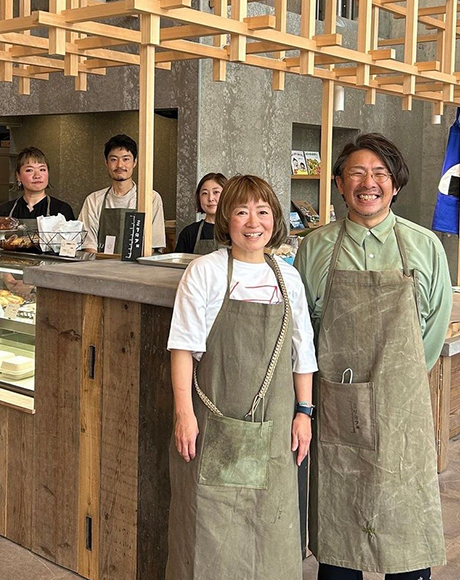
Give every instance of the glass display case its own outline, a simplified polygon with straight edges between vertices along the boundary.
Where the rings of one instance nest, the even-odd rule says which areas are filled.
[[[66,258],[54,255],[38,254],[0,250],[0,388],[31,396],[34,392],[35,348],[36,292],[35,287],[23,283],[23,270],[27,267],[38,267],[42,264],[49,264],[54,262],[87,260],[95,257],[85,252],[77,252],[76,258]]]

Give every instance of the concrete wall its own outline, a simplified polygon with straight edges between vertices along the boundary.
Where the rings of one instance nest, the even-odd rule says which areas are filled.
[[[229,176],[235,173],[255,173],[270,182],[281,200],[286,213],[291,209],[290,199],[306,199],[317,207],[317,184],[305,181],[291,182],[290,149],[307,149],[316,142],[318,151],[321,119],[321,80],[286,74],[285,91],[275,92],[271,90],[271,73],[265,70],[229,63],[227,71],[227,83],[212,82],[212,64],[204,60],[201,64],[200,87],[199,126],[200,153],[198,168],[198,175],[211,171],[221,171]],[[430,228],[444,155],[448,130],[454,118],[455,108],[447,107],[441,125],[431,125],[431,105],[414,99],[412,112],[403,111],[401,98],[377,94],[376,106],[364,104],[364,91],[345,88],[345,111],[334,113],[334,159],[347,139],[357,132],[381,132],[394,141],[403,151],[411,172],[409,184],[401,193],[393,206],[395,213]],[[339,21],[338,31],[344,35],[344,46],[354,46],[356,37],[356,22]],[[444,240],[452,267],[452,275],[456,275],[456,247],[458,240]],[[334,185],[331,199],[339,217],[347,211]],[[404,31],[393,30],[387,18],[380,29],[392,36],[403,35]],[[420,60],[430,60],[430,45],[419,45]],[[299,25],[299,16],[291,13],[287,24],[295,31]],[[264,11],[251,3],[250,8],[256,13]],[[317,33],[321,32],[321,24],[317,24]],[[189,218],[194,211],[190,203]]]
[[[0,101],[2,105],[0,124],[21,123],[21,128],[12,128],[14,138],[13,153],[19,151],[21,147],[33,143],[49,154],[52,167],[52,178],[63,198],[70,201],[77,212],[86,193],[103,186],[105,173],[100,164],[102,160],[101,145],[112,135],[125,130],[136,139],[138,132],[137,112],[139,105],[138,70],[133,67],[107,69],[107,75],[102,77],[89,75],[87,92],[75,92],[73,79],[57,74],[51,76],[50,81],[31,81],[31,96],[20,96],[17,92],[17,78],[12,84],[0,83]],[[163,196],[166,219],[175,219],[175,195],[179,201],[192,195],[196,185],[198,100],[198,62],[174,63],[171,71],[157,70],[155,76],[155,109],[177,109],[177,149],[171,129],[165,130],[166,121],[157,120],[161,147],[157,152],[155,186]],[[179,156],[174,173],[169,170],[166,161],[172,158],[167,154],[179,150]],[[137,111],[131,118],[122,112]],[[76,176],[77,172],[81,172],[82,184]],[[60,181],[61,167],[64,181]]]
[[[49,159],[51,171],[52,194],[70,203],[77,215],[86,196],[91,192],[109,186],[103,151],[105,142],[114,134],[125,133],[138,140],[138,111],[130,112],[72,114],[68,115],[52,115],[22,116],[10,118],[10,154],[13,167],[17,154],[22,148],[33,145],[43,150]],[[162,195],[166,219],[174,219],[175,211],[177,156],[177,119],[155,115],[155,148],[154,187]],[[11,179],[15,178],[11,172]]]

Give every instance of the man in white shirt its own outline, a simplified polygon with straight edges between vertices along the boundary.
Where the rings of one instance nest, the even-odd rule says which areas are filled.
[[[133,172],[137,164],[137,143],[127,135],[121,134],[113,137],[105,144],[104,153],[108,174],[111,180],[111,186],[91,193],[85,200],[78,219],[84,223],[87,235],[82,247],[88,252],[104,252],[106,236],[116,236],[114,253],[121,253],[125,214],[137,209],[137,187],[132,178]],[[152,248],[161,248],[166,246],[165,237],[164,216],[162,199],[157,192],[153,190],[152,235]]]

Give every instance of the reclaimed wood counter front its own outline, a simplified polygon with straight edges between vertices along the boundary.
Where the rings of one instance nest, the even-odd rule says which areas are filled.
[[[33,420],[32,437],[22,461],[29,466],[29,473],[30,531],[23,538],[13,538],[42,556],[88,578],[99,580],[163,580],[167,548],[167,517],[170,496],[167,455],[172,425],[172,400],[169,359],[166,346],[175,292],[183,270],[110,261],[56,265],[25,270],[25,282],[37,285],[36,364],[35,414],[28,418]]]

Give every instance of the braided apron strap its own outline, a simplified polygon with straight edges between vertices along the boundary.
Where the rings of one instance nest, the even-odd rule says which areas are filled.
[[[280,331],[270,360],[266,374],[261,386],[253,401],[250,411],[244,416],[253,420],[255,413],[260,403],[265,397],[271,382],[278,361],[288,328],[291,311],[290,303],[286,287],[278,264],[272,254],[266,257],[270,260],[282,294],[284,302],[284,309],[283,318]],[[219,416],[223,416],[223,414],[201,389],[198,384],[196,370],[196,364],[193,371],[193,382],[197,393],[201,400],[210,411]]]

